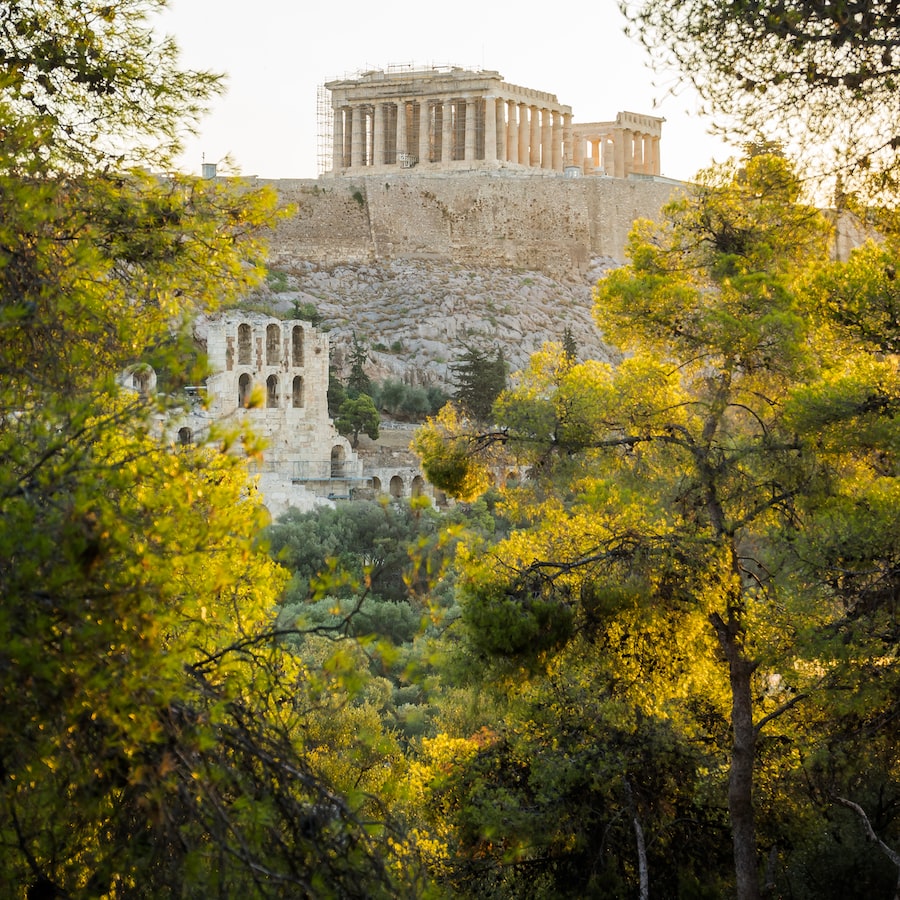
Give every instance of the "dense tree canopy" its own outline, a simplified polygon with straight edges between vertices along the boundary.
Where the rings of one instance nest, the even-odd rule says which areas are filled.
[[[838,275],[827,256],[828,227],[816,211],[797,202],[800,185],[783,159],[762,156],[700,175],[696,189],[671,202],[660,224],[636,223],[629,245],[630,266],[611,272],[596,288],[597,315],[606,335],[630,354],[616,369],[592,362],[574,366],[559,347],[547,347],[493,407],[498,431],[478,434],[461,421],[435,421],[416,442],[435,476],[456,490],[478,483],[479,453],[488,445],[531,465],[530,478],[507,499],[520,528],[490,552],[469,556],[460,600],[472,647],[487,658],[519,667],[525,660],[572,692],[580,672],[608,699],[603,714],[627,722],[638,743],[673,734],[685,778],[694,764],[711,775],[694,796],[711,831],[694,839],[716,847],[716,805],[727,803],[734,858],[733,875],[721,868],[699,876],[717,896],[731,880],[740,898],[760,897],[764,869],[759,843],[771,851],[765,880],[807,890],[786,843],[802,833],[824,853],[822,813],[842,791],[871,791],[847,755],[851,710],[844,702],[848,683],[872,702],[868,712],[883,722],[856,749],[871,762],[891,730],[883,693],[896,646],[891,597],[896,578],[896,511],[887,511],[895,489],[897,375],[895,362],[875,354],[823,304]],[[648,824],[653,816],[639,801],[649,773],[630,767],[623,740],[611,745],[598,733],[594,750],[605,760],[618,753],[613,806]],[[881,755],[870,776],[890,796],[897,796],[895,762]],[[841,272],[864,292],[865,254]],[[657,879],[695,878],[699,871],[685,860],[686,869],[655,874]],[[635,885],[647,860],[637,841],[634,872],[624,875]],[[796,788],[829,772],[815,796]],[[690,761],[690,746],[703,746],[712,757]],[[858,835],[858,825],[846,820],[846,832]],[[535,860],[526,840],[519,852]]]
[[[260,227],[273,223],[273,198],[240,185],[146,173],[146,167],[169,168],[179,135],[218,87],[216,77],[178,69],[174,44],[156,37],[147,16],[163,4],[125,0],[108,3],[23,1],[0,9],[0,570],[0,882],[9,896],[393,896],[404,891],[390,862],[404,846],[400,835],[389,845],[382,809],[307,750],[304,737],[323,684],[273,638],[274,607],[286,575],[254,541],[265,516],[244,461],[260,449],[251,433],[212,433],[205,447],[174,447],[166,439],[178,399],[153,396],[146,359],[190,379],[180,361],[191,316],[235,297],[261,275]]]
[[[626,0],[620,5],[659,65],[675,69],[693,85],[732,135],[745,140],[769,139],[782,142],[819,172],[841,170],[848,183],[855,184],[873,170],[893,172],[900,157],[900,101],[898,97],[900,11],[895,3],[875,0],[820,2],[809,0],[754,0],[729,3],[707,0],[661,3],[654,0]]]
[[[348,436],[352,447],[357,449],[360,434],[366,434],[371,440],[377,440],[379,435],[380,416],[372,398],[364,392],[343,401],[338,411],[335,426],[340,434]]]

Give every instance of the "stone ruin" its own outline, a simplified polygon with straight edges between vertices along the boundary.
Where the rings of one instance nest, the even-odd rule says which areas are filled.
[[[402,463],[365,472],[363,462],[345,437],[339,435],[328,412],[329,336],[304,321],[279,319],[258,313],[233,310],[200,319],[195,326],[195,339],[205,353],[212,373],[203,385],[187,389],[191,400],[187,412],[168,427],[167,439],[177,447],[205,442],[213,425],[246,420],[254,432],[266,442],[262,461],[254,465],[263,502],[274,517],[293,507],[305,512],[336,500],[373,497],[381,491],[397,498],[418,494],[434,495],[419,472]],[[156,391],[156,375],[151,366],[139,363],[122,374],[119,382],[126,388],[145,395]]]
[[[660,141],[663,118],[620,111],[613,122],[575,123],[571,107],[561,104],[553,94],[506,83],[497,71],[454,67],[419,68],[395,67],[365,72],[354,77],[330,81],[323,86],[331,100],[320,107],[320,146],[326,147],[326,173],[333,176],[374,174],[413,169],[426,173],[501,169],[513,174],[562,173],[573,177],[599,175],[619,178],[660,176]]]

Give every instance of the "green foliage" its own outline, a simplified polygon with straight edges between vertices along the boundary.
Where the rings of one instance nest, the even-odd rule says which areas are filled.
[[[518,527],[488,552],[464,549],[461,602],[468,646],[506,689],[527,673],[536,696],[558,697],[582,677],[598,687],[600,721],[629,723],[608,746],[609,728],[586,739],[597,768],[619,773],[636,795],[637,772],[614,764],[615,755],[644,742],[663,771],[666,751],[650,737],[664,732],[682,778],[694,764],[699,776],[670,808],[692,809],[705,828],[676,866],[658,858],[649,874],[674,895],[759,897],[760,845],[774,847],[772,880],[796,886],[805,862],[791,847],[821,848],[830,797],[861,791],[869,771],[889,798],[896,796],[900,779],[887,745],[897,635],[894,606],[897,577],[897,366],[873,339],[881,320],[891,258],[867,251],[844,268],[827,261],[828,226],[814,210],[797,202],[799,183],[782,157],[761,156],[700,175],[696,189],[671,203],[661,224],[637,223],[630,240],[631,265],[608,274],[595,291],[597,321],[629,355],[619,367],[572,363],[558,346],[547,346],[492,407],[498,429],[487,434],[456,416],[429,423],[415,438],[426,469],[470,494],[497,451],[530,467],[527,482],[504,495],[505,509]],[[510,734],[533,733],[531,710],[511,709],[503,732],[486,753],[473,738],[456,768],[453,828],[435,825],[457,849],[431,863],[452,880],[476,877],[464,859],[496,859],[491,890],[513,892],[519,854],[536,871],[526,811],[539,810],[533,771],[544,752],[565,745],[565,729],[584,730],[574,710],[548,724],[547,744],[513,741]],[[619,808],[668,832],[672,818],[618,796]],[[638,875],[622,844],[611,883],[634,892]],[[734,850],[731,873],[718,834],[724,801]],[[560,845],[577,848],[580,832],[573,822],[560,835]],[[542,871],[548,895],[561,890],[550,861]],[[895,835],[899,823],[882,805],[884,832]],[[687,752],[690,745],[706,747],[705,759]],[[671,797],[678,775],[657,795]],[[859,861],[847,859],[842,884]],[[859,295],[846,311],[839,297]],[[856,716],[872,724],[865,738]],[[875,303],[867,319],[864,297]]]
[[[556,590],[552,584],[536,579],[524,579],[511,584],[507,579],[498,579],[490,569],[484,574],[472,572],[471,567],[467,577],[461,586],[461,602],[464,612],[463,618],[469,629],[473,646],[480,653],[490,656],[514,657],[519,659],[541,656],[564,645],[572,635],[574,616],[570,600],[563,591]]]
[[[350,397],[343,401],[338,411],[338,416],[335,422],[335,426],[340,434],[350,437],[352,447],[357,448],[360,434],[364,433],[373,440],[378,440],[380,417],[371,397],[361,392],[357,397]]]
[[[289,278],[287,273],[282,271],[269,269],[265,274],[266,284],[273,293],[281,293],[289,290]],[[295,315],[295,318],[302,318],[300,317]]]
[[[397,602],[409,598],[410,584],[414,582],[414,562],[410,554],[421,538],[437,536],[438,522],[433,513],[420,514],[407,504],[361,501],[308,513],[289,510],[267,529],[266,536],[272,554],[293,573],[293,584],[287,597],[295,601],[303,601],[317,590],[316,577],[327,572],[329,559],[333,561],[332,570],[344,573],[343,585],[329,583],[325,586],[328,593],[344,598],[355,597],[363,585],[379,597]]]
[[[374,399],[378,407],[396,419],[411,421],[421,421],[428,415],[435,415],[447,401],[447,395],[437,386],[420,387],[408,385],[402,382],[389,379],[376,387]]]
[[[572,331],[571,326],[567,325],[564,331],[562,342],[562,349],[565,356],[571,363],[577,362],[577,344]]]
[[[3,61],[2,96],[3,118],[24,124],[37,146],[7,145],[3,155],[12,163],[74,173],[96,173],[104,162],[121,172],[139,164],[167,170],[179,146],[180,138],[221,88],[220,78],[208,72],[182,70],[178,64],[178,49],[172,40],[158,38],[147,19],[164,6],[160,0],[122,0],[102,6],[23,0],[8,6],[0,15],[0,57]]]
[[[406,854],[403,834],[390,829],[376,801],[359,796],[326,757],[309,752],[306,727],[315,717],[317,684],[272,633],[272,611],[286,576],[254,542],[266,514],[247,476],[244,458],[259,446],[253,434],[218,431],[204,447],[174,449],[159,438],[171,424],[166,398],[139,395],[116,385],[116,374],[152,359],[177,388],[176,372],[192,316],[231,301],[261,280],[264,253],[258,234],[275,223],[273,196],[238,183],[146,175],[146,167],[170,170],[180,134],[218,88],[214,76],[177,69],[175,45],[156,36],[146,17],[162,4],[127,0],[100,5],[24,0],[0,10],[0,325],[0,668],[0,881],[11,896],[381,896],[407,889],[395,880],[390,861]]]
[[[338,376],[333,366],[329,366],[329,379],[327,391],[327,400],[329,416],[336,418],[342,405],[347,399],[347,392],[345,387]]]
[[[317,328],[323,324],[324,317],[319,311],[315,304],[310,301],[301,301],[295,298],[292,302],[292,318],[302,320],[309,321],[312,326]]]
[[[896,68],[893,50],[900,39],[900,18],[895,5],[872,0],[851,4],[762,0],[753,4],[724,4],[711,0],[690,0],[675,7],[653,2],[620,3],[622,9],[660,65],[675,68],[684,80],[692,84],[735,138],[758,143],[775,142],[802,154],[811,171],[841,172],[846,182],[866,183],[875,191],[896,189],[897,150],[900,146]]]
[[[355,397],[361,394],[371,395],[373,390],[371,380],[364,370],[364,366],[368,359],[368,348],[357,336],[354,331],[352,338],[352,345],[350,353],[350,371],[347,381],[347,391],[350,397]]]
[[[464,739],[439,738],[423,741],[423,752],[412,768],[411,778],[421,785],[423,826],[442,833],[442,846],[451,852],[430,861],[454,891],[470,896],[633,897],[637,860],[633,822],[636,817],[647,836],[651,886],[659,896],[721,896],[729,861],[721,846],[721,796],[709,775],[716,762],[698,743],[686,741],[668,722],[653,717],[631,716],[619,697],[612,671],[591,666],[598,656],[587,646],[566,655],[542,683],[511,681],[504,686],[511,701],[505,712]]]
[[[477,348],[467,347],[458,360],[450,365],[456,386],[453,398],[461,409],[470,417],[481,422],[486,422],[490,419],[493,402],[505,387],[507,375],[507,365],[501,348],[497,347],[492,355]]]
[[[424,472],[432,484],[460,500],[474,500],[489,488],[491,480],[487,465],[475,457],[472,451],[474,438],[468,434],[468,422],[461,417],[454,404],[446,404],[436,416],[428,419],[425,425],[416,432],[411,447],[421,459]]]

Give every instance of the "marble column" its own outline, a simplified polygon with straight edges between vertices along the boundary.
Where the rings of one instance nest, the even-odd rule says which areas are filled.
[[[430,162],[430,144],[431,120],[429,105],[427,100],[424,99],[419,101],[418,105],[419,115],[419,148],[418,152],[420,164]]]
[[[473,98],[467,98],[466,103],[464,149],[464,159],[468,162],[474,162],[476,157],[476,106],[477,100]]]
[[[615,175],[619,153],[615,138],[615,132],[611,135],[605,135],[602,139],[602,145],[601,164],[605,175]]]
[[[507,103],[507,160],[512,163],[518,163],[519,159],[518,151],[519,143],[518,105],[510,99]]]
[[[453,104],[450,100],[442,102],[441,155],[441,163],[443,167],[448,167],[453,159]]]
[[[643,137],[641,133],[635,132],[633,136],[633,166],[632,171],[636,173],[644,173],[643,148]]]
[[[552,140],[552,113],[546,108],[541,111],[541,169],[548,169],[552,168],[553,157]]]
[[[339,108],[334,111],[332,147],[333,158],[332,169],[335,174],[344,168],[344,112],[343,108]]]
[[[585,156],[584,152],[585,146],[585,140],[577,135],[574,135],[572,145],[573,152],[572,159],[572,164],[583,170]]]
[[[563,113],[563,137],[562,154],[563,158],[562,163],[564,168],[571,165],[580,165],[580,162],[574,162],[573,132],[572,123],[572,113]]]
[[[540,112],[537,106],[531,105],[530,110],[530,149],[529,164],[533,167],[540,167],[541,161],[541,133]]]
[[[652,155],[653,175],[661,175],[660,141],[660,137],[655,135],[652,139]]]
[[[530,130],[528,117],[529,113],[529,107],[524,103],[519,103],[519,122],[518,129],[519,137],[518,162],[522,165],[529,166],[529,152]]]
[[[395,160],[396,164],[400,166],[405,165],[403,158],[408,153],[407,142],[407,102],[402,100],[397,102],[396,135],[396,150],[397,156]]]
[[[385,162],[385,108],[383,103],[376,103],[373,110],[372,147],[372,164],[375,166],[384,166]]]
[[[507,129],[506,120],[507,104],[503,99],[497,98],[495,102],[495,130],[497,142],[496,160],[504,162],[508,159]]]
[[[559,111],[552,112],[551,137],[552,151],[551,162],[551,166],[554,171],[562,171],[563,165],[563,138],[562,115]]]
[[[497,120],[498,106],[496,98],[489,96],[484,98],[484,160],[487,162],[496,162],[498,156],[497,137]]]
[[[363,164],[363,157],[365,146],[365,139],[364,120],[362,107],[357,104],[352,107],[351,118],[351,168],[360,168]]]
[[[652,175],[656,174],[654,170],[653,155],[652,136],[646,133],[643,137],[642,155],[644,166],[643,172],[648,175]]]
[[[631,134],[630,130],[626,129],[615,129],[614,134],[614,176],[618,178],[625,178],[630,170],[630,159],[626,158],[630,152]]]

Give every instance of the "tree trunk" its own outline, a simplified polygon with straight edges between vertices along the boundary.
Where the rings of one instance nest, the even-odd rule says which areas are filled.
[[[639,900],[649,900],[649,874],[647,860],[645,837],[633,796],[630,784],[626,779],[624,783],[626,796],[634,827],[638,860],[639,882]]]
[[[751,677],[756,665],[746,658],[740,646],[734,627],[729,627],[716,613],[711,618],[728,664],[732,701],[732,722],[733,744],[729,775],[728,803],[732,830],[737,900],[756,900],[760,899],[753,799],[753,778],[756,743],[756,730],[753,723]]]

